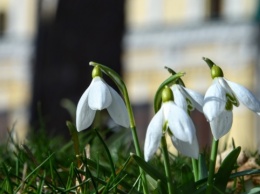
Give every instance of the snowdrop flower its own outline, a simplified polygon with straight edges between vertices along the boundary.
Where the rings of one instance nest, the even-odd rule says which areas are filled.
[[[77,106],[76,115],[76,122],[77,130],[80,131],[89,127],[92,123],[94,119],[97,110],[107,109],[108,112],[116,124],[120,125],[127,128],[129,127],[129,120],[127,110],[125,104],[123,100],[118,93],[103,80],[102,73],[97,64],[92,71],[92,75],[93,79],[90,85],[83,94],[80,99]]]
[[[196,92],[186,88],[179,84],[174,84],[171,88],[173,92],[174,96],[174,101],[176,104],[177,105],[185,110],[189,111],[188,112],[192,111],[196,108],[198,111],[203,112],[202,108],[203,106],[203,99],[204,99],[203,95],[200,94]]]
[[[258,114],[260,113],[260,102],[249,90],[242,86],[236,83],[229,81],[223,77],[223,73],[220,67],[214,64],[211,68],[211,72],[213,83],[207,90],[204,98],[204,102],[203,111],[206,117],[210,124],[213,136],[216,141],[227,133],[228,133],[231,128],[233,119],[232,108],[233,110],[233,105],[238,106],[240,101],[243,104],[248,108],[254,112]]]
[[[175,104],[181,108],[188,113],[192,111],[196,108],[198,111],[203,112],[203,102],[204,96],[196,92],[186,88],[183,86],[179,84],[174,84],[171,88],[173,92]],[[195,153],[194,154],[193,158],[197,158],[197,155],[199,147],[197,137],[195,133],[192,143],[193,144],[189,144],[189,142],[185,142],[180,140],[173,136],[171,138],[173,144],[178,150],[180,152],[185,155],[187,156],[189,152]]]
[[[168,131],[174,140],[176,148],[180,151],[185,155],[190,157],[197,158],[199,153],[198,144],[196,139],[195,128],[193,123],[191,119],[185,111],[181,108],[176,105],[173,100],[173,94],[170,88],[166,87],[162,93],[162,105],[159,111],[155,114],[150,123],[147,130],[144,147],[144,152],[145,160],[148,161],[156,151],[158,149],[162,136]]]

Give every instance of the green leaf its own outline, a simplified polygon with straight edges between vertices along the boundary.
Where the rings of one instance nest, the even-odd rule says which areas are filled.
[[[230,152],[228,156],[224,159],[217,173],[215,178],[215,182],[214,184],[220,191],[225,192],[226,186],[230,178],[230,175],[232,171],[233,170],[240,152],[241,151],[241,147],[238,147],[236,148]]]
[[[159,87],[155,95],[154,102],[154,111],[156,112],[160,109],[161,103],[162,91],[166,85],[171,85],[177,81],[180,77],[184,75],[183,71],[178,73],[171,76],[162,83]]]
[[[256,194],[260,193],[260,187],[257,187],[252,189],[247,193],[250,194]]]
[[[243,176],[256,174],[260,174],[260,169],[250,169],[252,170],[247,170],[234,173],[230,175],[230,179],[232,179]]]
[[[188,193],[192,193],[196,190],[193,174],[190,172],[192,171],[187,165],[183,165],[181,169],[182,173],[181,172],[181,177],[182,181],[181,182],[182,184],[180,188],[178,188],[178,193],[182,193],[184,194]]]
[[[52,154],[51,154],[38,166],[31,172],[25,177],[24,182],[28,180],[32,175],[36,175],[38,170],[46,163],[51,159],[54,154],[53,152]],[[16,189],[15,193],[18,192],[21,187],[22,187],[23,183],[22,181],[21,183]]]
[[[153,179],[158,180],[158,179],[161,180],[161,184],[165,183],[165,184],[167,183],[167,179],[166,176],[162,175],[158,170],[154,168],[148,163],[143,160],[143,159],[132,153],[131,154],[131,155],[136,162],[146,173],[150,175]]]
[[[69,130],[71,137],[72,140],[74,145],[74,148],[76,156],[79,156],[80,154],[79,143],[78,134],[77,130],[75,126],[72,122],[68,121],[67,120],[66,124]]]
[[[176,73],[174,70],[166,66],[165,65],[165,69],[167,69],[170,74],[175,75]],[[181,86],[185,87],[185,85],[183,81],[181,80],[183,79],[179,79],[175,82],[178,84],[183,85]]]

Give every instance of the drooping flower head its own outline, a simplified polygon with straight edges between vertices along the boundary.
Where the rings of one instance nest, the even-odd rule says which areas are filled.
[[[76,126],[78,131],[84,130],[89,127],[92,123],[94,119],[96,111],[99,110],[107,109],[109,114],[116,124],[120,125],[124,127],[129,127],[129,121],[127,112],[125,104],[123,100],[117,92],[104,81],[102,77],[102,72],[97,64],[92,71],[92,81],[88,88],[85,91],[81,97],[78,103],[76,113]]]
[[[195,132],[195,128],[193,123],[191,119],[185,111],[174,103],[174,97],[172,92],[169,87],[165,87],[162,92],[162,103],[161,107],[157,113],[155,114],[150,123],[147,130],[144,147],[144,154],[146,162],[151,158],[158,148],[161,140],[162,136],[167,132],[176,140],[175,147],[183,154],[190,157],[197,158],[199,150]]]
[[[203,99],[204,99],[203,95],[199,93],[189,89],[185,87],[184,83],[180,77],[171,87],[174,97],[174,101],[176,105],[182,108],[189,113],[195,109],[196,109],[201,112],[203,112],[202,108],[203,106]],[[176,74],[176,72],[170,68],[169,67],[165,67],[172,75]]]
[[[196,109],[201,112],[203,112],[202,108],[203,106],[203,95],[187,88],[179,84],[174,84],[171,88],[174,94],[174,102],[180,107],[189,112],[194,111],[192,110]]]
[[[248,108],[254,112],[258,114],[260,113],[260,101],[247,89],[241,85],[227,80],[224,76],[222,69],[207,58],[203,58],[209,66],[211,70],[211,75],[213,80],[213,84],[207,90],[204,98],[204,102],[203,111],[206,117],[210,124],[213,136],[216,141],[230,131],[232,125],[233,119],[233,115],[232,111],[234,106],[239,106],[239,101],[243,104]]]

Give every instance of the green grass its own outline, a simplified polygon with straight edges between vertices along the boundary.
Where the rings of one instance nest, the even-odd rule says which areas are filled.
[[[49,137],[44,130],[32,135],[22,144],[15,143],[12,138],[0,146],[0,193],[82,193],[86,194],[103,193],[130,193],[134,194],[143,193],[139,166],[145,171],[147,175],[148,185],[150,193],[167,193],[167,180],[164,171],[164,165],[160,150],[148,163],[136,155],[130,130],[122,129],[119,132],[111,134],[111,130],[93,129],[78,133],[72,123],[67,122],[67,124],[72,136],[70,140],[65,140],[60,137]],[[189,158],[178,155],[169,154],[172,175],[174,179],[173,185],[177,193],[205,193],[207,174],[201,175],[199,181],[195,182],[193,177],[191,161]],[[239,180],[246,174],[259,174],[260,171],[255,169],[231,174],[231,178]],[[203,158],[201,165],[205,173],[207,171],[208,161],[207,153]],[[229,193],[234,193],[234,189],[225,190]],[[258,191],[256,187],[251,193]],[[245,190],[240,193],[246,193]]]

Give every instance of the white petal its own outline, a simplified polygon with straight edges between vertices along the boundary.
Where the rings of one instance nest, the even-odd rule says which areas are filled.
[[[80,131],[89,127],[92,123],[94,119],[96,111],[92,110],[88,105],[88,101],[89,87],[83,94],[80,99],[77,106],[76,115],[76,126],[78,131]]]
[[[227,99],[226,98],[226,92],[224,88],[219,84],[217,79],[215,78],[214,82],[209,88],[206,92],[204,99],[203,111],[205,116],[206,116],[207,120],[211,121],[213,119],[219,116],[220,113],[224,111],[226,104]]]
[[[184,155],[192,158],[198,159],[199,153],[199,147],[196,135],[195,137],[194,137],[191,143],[182,141],[178,139],[173,136],[171,138],[173,144],[179,152],[180,152]]]
[[[179,85],[175,84],[171,87],[171,88],[173,92],[174,96],[174,101],[176,105],[184,109],[185,110],[187,110],[188,106],[187,108],[188,105],[185,97],[181,91],[181,87]]]
[[[224,110],[219,116],[215,118],[211,121],[210,120],[210,125],[213,136],[215,140],[217,140],[219,139],[230,131],[232,125],[233,119],[233,115],[232,111],[230,111]]]
[[[191,100],[193,106],[195,106],[195,107],[198,111],[203,112],[202,108],[203,106],[204,97],[203,95],[192,90],[188,89],[184,87],[181,87],[186,96],[189,100]]]
[[[255,96],[255,95],[243,86],[233,82],[226,80],[240,102],[242,102],[246,107],[255,112],[259,114],[260,112],[260,102]]]
[[[125,103],[124,102],[120,95],[115,91],[112,87],[108,86],[109,89],[112,97],[112,102],[110,105],[107,109],[109,114],[114,121],[116,123],[124,127],[129,128],[130,124],[129,123],[129,119],[128,114]]]
[[[154,116],[148,126],[147,133],[146,131],[146,136],[144,146],[144,153],[145,161],[147,161],[151,158],[158,148],[161,140],[162,134],[162,130],[164,121],[163,118],[163,113],[161,108]]]
[[[109,88],[108,89],[107,85],[104,80],[100,77],[94,77],[89,87],[89,90],[88,103],[91,109],[96,110],[101,110],[106,108],[111,104],[112,100],[112,99]]]
[[[168,126],[172,133],[176,138],[186,142],[190,142],[191,143],[193,138],[195,134],[195,128],[193,123],[191,119],[187,113],[181,108],[176,105],[172,102],[168,102],[164,103],[162,108],[165,109],[165,120],[169,121],[168,122]]]

